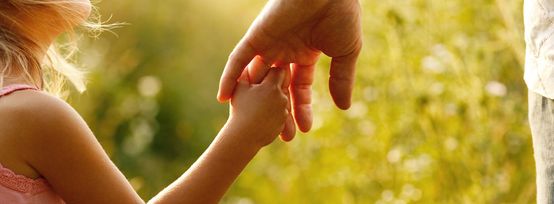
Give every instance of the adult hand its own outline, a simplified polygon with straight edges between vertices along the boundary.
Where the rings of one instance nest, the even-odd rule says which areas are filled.
[[[329,86],[332,98],[337,106],[342,109],[348,109],[351,104],[351,96],[354,80],[355,66],[362,44],[360,18],[360,6],[358,0],[270,0],[230,55],[221,79],[219,88],[218,99],[221,102],[227,101],[231,96],[239,78],[246,67],[251,63],[249,70],[251,76],[265,76],[265,73],[256,73],[256,70],[265,70],[258,67],[285,66],[290,66],[292,71],[290,90],[294,119],[300,130],[306,132],[310,130],[312,125],[311,92],[315,64],[322,52],[328,56],[332,57],[329,82]],[[294,124],[287,123],[283,134],[291,140],[294,135]]]

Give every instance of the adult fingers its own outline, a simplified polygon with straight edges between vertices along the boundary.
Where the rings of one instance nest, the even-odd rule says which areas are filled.
[[[244,69],[256,55],[255,50],[243,39],[235,48],[230,55],[220,80],[219,89],[217,98],[220,102],[224,102],[228,100],[231,96],[236,85],[238,79]]]
[[[354,79],[356,63],[359,54],[359,50],[356,51],[344,56],[332,58],[329,82],[329,88],[333,99],[338,108],[345,110],[351,106],[351,97],[354,83]]]
[[[299,130],[303,132],[307,132],[311,129],[313,121],[312,116],[311,96],[314,71],[314,65],[309,65],[305,66],[296,64],[293,64],[292,69],[292,79],[290,87],[291,92],[292,106],[294,118],[298,126]]]
[[[268,73],[269,72],[271,67],[264,62],[260,56],[256,56],[248,66],[248,73],[250,77],[250,83],[254,84],[258,84],[262,82],[264,78]]]

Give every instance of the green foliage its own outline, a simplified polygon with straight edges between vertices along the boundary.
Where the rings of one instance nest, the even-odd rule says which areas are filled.
[[[440,0],[372,1],[364,0],[363,6],[364,48],[360,58],[352,107],[348,112],[335,109],[326,87],[329,59],[322,60],[317,71],[314,98],[315,123],[313,131],[299,135],[293,142],[286,144],[278,141],[262,151],[247,168],[226,196],[223,203],[493,203],[533,203],[535,198],[534,171],[531,140],[526,119],[526,89],[522,79],[523,54],[522,1],[488,0],[484,1]],[[145,199],[150,198],[184,172],[208,145],[226,119],[228,109],[215,101],[219,76],[228,54],[262,6],[263,1],[244,0],[224,1],[209,0],[201,1],[168,0],[163,2],[148,0],[104,1],[98,5],[105,16],[113,14],[113,21],[130,23],[125,27],[115,30],[118,36],[106,34],[100,39],[85,39],[81,59],[91,69],[89,89],[85,94],[72,96],[71,101],[84,116],[111,157]]]

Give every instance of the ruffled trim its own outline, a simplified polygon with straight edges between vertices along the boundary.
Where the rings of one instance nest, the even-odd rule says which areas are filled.
[[[4,167],[0,164],[0,184],[6,187],[19,192],[26,193],[36,194],[44,191],[49,188],[49,186],[46,180],[42,178],[36,179],[32,179],[15,173],[11,170]]]

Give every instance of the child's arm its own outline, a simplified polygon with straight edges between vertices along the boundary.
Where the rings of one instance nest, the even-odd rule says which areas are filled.
[[[132,188],[123,175],[111,161],[81,117],[70,107],[66,104],[43,94],[22,93],[28,100],[17,113],[12,114],[17,122],[19,139],[23,145],[21,156],[47,180],[58,194],[69,204],[74,203],[84,204],[89,203],[144,203]],[[260,85],[250,85],[243,82],[238,86],[232,101],[230,118],[215,140],[195,164],[180,178],[154,198],[150,203],[216,203],[260,148],[272,142],[283,128],[288,100],[281,90],[281,84],[284,80],[285,71],[272,70]]]
[[[227,123],[216,138],[196,163],[179,179],[151,200],[152,203],[217,203],[243,169],[261,148],[271,143],[283,129],[285,120],[288,115],[286,108],[288,101],[287,97],[282,93],[281,89],[286,74],[284,69],[273,69],[260,85],[250,85],[245,81],[240,82],[231,101],[231,114]]]

